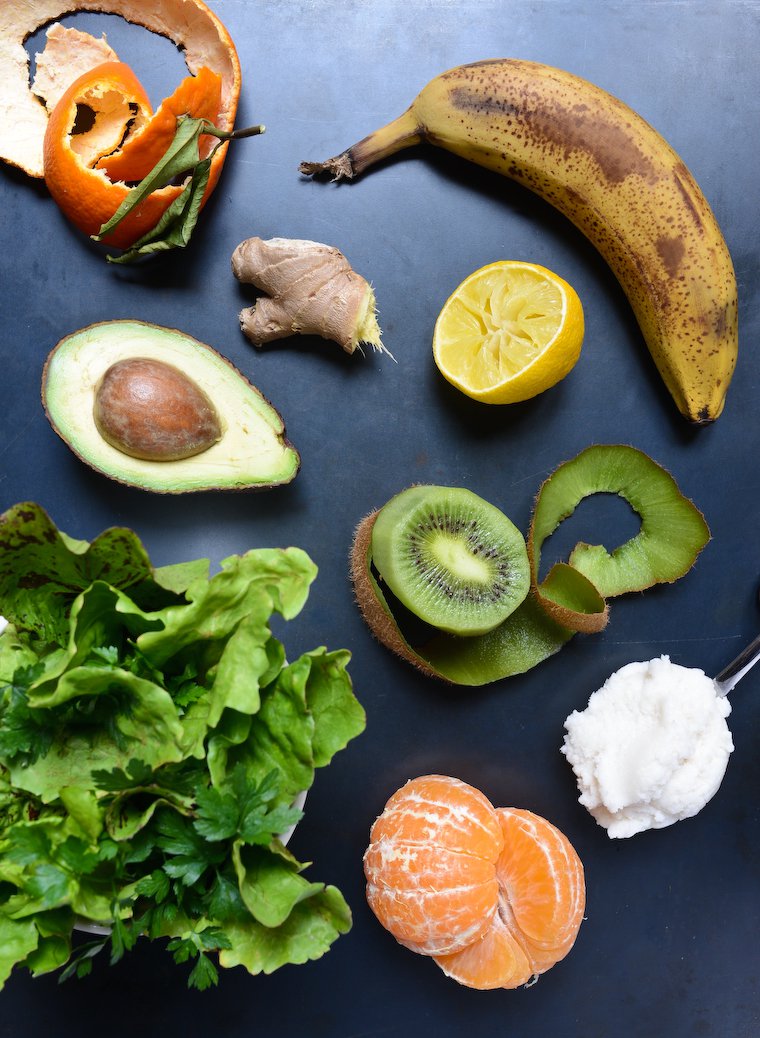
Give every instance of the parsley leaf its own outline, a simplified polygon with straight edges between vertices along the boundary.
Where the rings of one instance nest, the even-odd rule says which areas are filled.
[[[226,858],[227,850],[225,846],[213,846],[196,833],[189,821],[174,811],[166,810],[158,813],[156,819],[156,845],[168,855],[163,869],[171,878],[180,880],[185,886],[190,887],[197,883],[211,865],[218,864]]]
[[[4,701],[0,710],[0,758],[9,762],[19,757],[20,763],[29,765],[47,753],[54,739],[55,727],[49,712],[31,709],[28,702],[28,690],[44,671],[44,665],[41,661],[36,664],[18,668],[14,672],[12,681],[1,688]]]
[[[72,957],[68,964],[58,977],[58,984],[62,983],[74,976],[80,979],[90,974],[92,967],[92,960],[106,945],[109,939],[105,937],[99,940],[92,941],[80,946],[76,951],[72,953]]]
[[[102,859],[99,853],[91,848],[85,841],[77,837],[70,836],[57,849],[56,858],[66,869],[75,874],[90,875],[100,864]]]
[[[197,810],[193,824],[196,831],[210,841],[220,841],[237,837],[246,843],[267,845],[276,834],[283,832],[303,816],[298,809],[283,805],[270,810],[268,805],[279,795],[280,783],[278,772],[272,770],[257,783],[249,778],[243,765],[239,763],[233,770],[230,781],[222,790],[212,787],[198,789],[196,796]]]
[[[97,789],[110,792],[118,792],[148,785],[153,781],[153,769],[137,758],[131,758],[125,769],[116,768],[109,770],[98,769],[92,772],[92,779]]]
[[[169,879],[163,871],[156,869],[148,875],[142,878],[136,885],[135,890],[138,895],[154,899],[158,902],[162,902],[166,899],[170,892],[171,887]]]
[[[240,807],[237,799],[234,795],[223,793],[213,787],[198,790],[196,797],[197,806],[196,817],[193,824],[196,831],[208,841],[219,841],[233,837],[237,833],[240,817]]]
[[[112,965],[119,961],[125,953],[133,948],[139,935],[139,930],[132,924],[126,924],[119,914],[118,906],[116,903],[113,907],[113,914],[111,934],[111,955],[110,960]]]
[[[238,920],[242,921],[249,917],[248,910],[241,896],[238,883],[222,873],[218,873],[210,889],[208,901],[208,909],[210,916],[219,921]]]
[[[41,908],[52,908],[64,901],[69,893],[71,878],[70,874],[51,862],[41,862],[35,866],[31,874],[24,884],[25,891],[33,897],[39,899]]]
[[[106,666],[116,667],[119,662],[119,651],[115,646],[101,647],[92,647],[85,664],[92,666],[100,664]]]
[[[207,927],[203,930],[191,932],[188,936],[174,939],[168,943],[168,950],[172,952],[175,963],[182,964],[195,957],[197,960],[188,978],[188,987],[203,990],[218,984],[218,972],[215,966],[205,953],[231,947],[231,943],[222,930],[214,927]]]
[[[218,970],[206,954],[199,953],[198,958],[188,978],[188,988],[194,988],[200,991],[206,990],[210,987],[218,985]]]

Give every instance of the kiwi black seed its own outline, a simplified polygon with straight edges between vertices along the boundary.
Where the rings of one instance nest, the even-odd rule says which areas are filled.
[[[393,498],[379,511],[372,533],[372,560],[382,579],[398,599],[419,618],[441,630],[461,635],[482,634],[498,626],[525,599],[530,581],[526,544],[522,534],[501,511],[469,490],[429,485],[410,487]]]

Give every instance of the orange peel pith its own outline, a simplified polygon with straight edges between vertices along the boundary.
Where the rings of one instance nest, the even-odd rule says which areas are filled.
[[[49,113],[29,87],[29,59],[23,45],[25,40],[39,28],[68,13],[85,11],[115,14],[172,40],[183,52],[189,71],[196,76],[204,66],[221,79],[220,106],[214,122],[221,130],[233,130],[241,83],[239,60],[231,37],[218,17],[200,0],[35,0],[34,4],[0,3],[0,159],[19,167],[34,177],[44,177],[43,149]],[[217,177],[226,152],[226,143],[216,153]]]

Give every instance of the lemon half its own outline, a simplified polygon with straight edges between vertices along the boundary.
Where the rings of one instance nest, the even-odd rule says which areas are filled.
[[[512,260],[494,262],[477,270],[462,282],[448,299],[438,317],[433,334],[433,352],[436,365],[447,380],[466,395],[482,402],[500,404],[527,400],[553,386],[568,374],[579,358],[584,334],[583,307],[575,290],[559,276],[540,265]]]

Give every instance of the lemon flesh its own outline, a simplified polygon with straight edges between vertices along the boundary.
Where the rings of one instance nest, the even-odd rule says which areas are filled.
[[[578,359],[583,341],[584,325],[582,305],[573,288],[559,276],[539,265],[514,261],[499,261],[479,269],[462,282],[446,302],[436,322],[433,339],[433,352],[436,365],[450,383],[472,398],[489,403],[511,403],[529,399],[554,385],[567,375]]]

